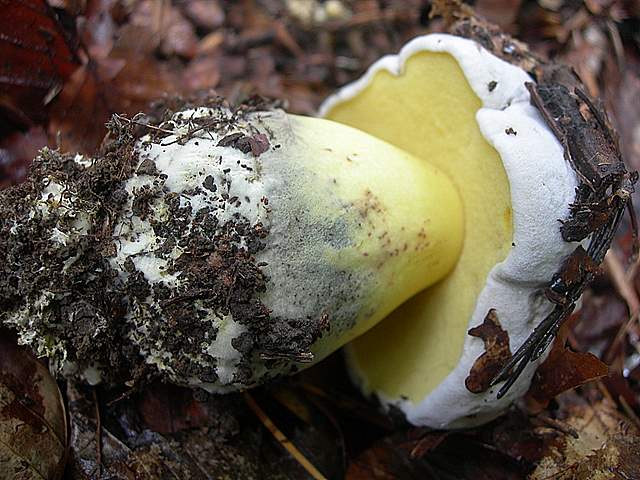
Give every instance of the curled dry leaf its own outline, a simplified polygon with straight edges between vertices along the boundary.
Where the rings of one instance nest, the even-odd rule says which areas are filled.
[[[0,334],[0,479],[24,480],[39,479],[51,480],[60,478],[64,467],[67,445],[67,432],[65,411],[62,398],[57,385],[47,369],[24,349],[17,347],[4,331]]]
[[[495,309],[491,309],[487,314],[482,324],[469,330],[468,333],[471,336],[481,338],[484,343],[486,351],[479,357],[475,361],[468,376],[465,381],[465,385],[468,390],[474,393],[480,393],[486,391],[490,386],[493,379],[503,366],[511,357],[508,332],[502,329]]]
[[[577,438],[570,435],[563,435],[547,445],[547,451],[536,469],[529,478],[533,480],[553,479],[558,480],[596,480],[633,479],[640,478],[640,459],[637,454],[640,449],[640,439],[638,430],[630,424],[624,416],[618,413],[614,405],[605,399],[594,404],[578,404],[569,406],[566,410],[567,417],[562,421],[578,433]]]
[[[61,89],[65,81],[80,64],[75,54],[77,41],[62,26],[55,12],[50,8],[45,0],[25,0],[19,1],[0,0],[0,89],[0,133],[9,125],[23,128],[46,118],[44,107]]]
[[[607,375],[609,371],[608,366],[591,353],[574,352],[565,346],[566,340],[570,330],[571,321],[561,327],[557,338],[546,360],[538,368],[527,396],[531,406],[534,410],[545,407],[554,397],[565,391]]]

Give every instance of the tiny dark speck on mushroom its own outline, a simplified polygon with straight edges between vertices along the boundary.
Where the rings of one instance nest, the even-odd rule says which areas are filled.
[[[517,135],[517,132],[511,127],[507,127],[509,128],[505,129],[505,133],[508,135]]]
[[[490,81],[487,86],[489,91],[490,92],[494,91],[498,84],[498,82],[494,81]]]

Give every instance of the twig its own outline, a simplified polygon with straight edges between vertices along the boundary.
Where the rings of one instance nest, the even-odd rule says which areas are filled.
[[[249,393],[245,392],[244,398],[248,406],[273,436],[288,452],[307,472],[315,480],[327,480],[325,476],[321,473],[316,468],[293,444],[273,422],[266,414]]]
[[[113,116],[120,121],[123,121],[127,123],[136,125],[164,133],[172,135],[176,132],[172,131],[174,130],[170,130],[159,127],[153,125],[145,124],[134,119],[130,119],[121,115],[117,114],[113,114]]]
[[[546,415],[539,415],[535,418],[541,422],[552,428],[572,437],[578,439],[580,434],[573,428],[569,425],[556,419],[551,418]]]
[[[614,22],[610,19],[607,19],[607,29],[613,45],[619,71],[624,73],[626,69],[626,65],[624,48],[622,40],[618,29]]]
[[[619,329],[611,344],[605,357],[606,360],[611,360],[611,355],[613,355],[624,337],[627,333],[638,320],[640,311],[640,300],[626,273],[625,272],[621,262],[613,250],[609,250],[605,256],[605,263],[612,281],[616,290],[625,301],[631,316]]]
[[[630,316],[628,320],[621,325],[619,329],[604,358],[605,362],[610,362],[612,359],[612,355],[614,354],[620,343],[624,337],[630,329],[634,322],[636,322],[638,318],[638,312],[637,312]],[[634,347],[638,350],[638,345],[637,347],[634,343]]]
[[[607,387],[602,381],[601,379],[597,379],[596,381],[596,385],[598,389],[604,398],[606,398],[612,405],[616,405],[616,401],[615,400],[609,391]]]
[[[92,386],[92,395],[95,407],[96,423],[96,431],[95,435],[96,445],[96,463],[98,479],[100,479],[102,475],[102,456],[101,433],[101,419],[99,406],[96,388]]]
[[[161,143],[160,146],[169,146],[180,142],[186,139],[192,139],[194,134],[199,132],[214,125],[220,121],[216,119],[214,121],[205,123],[193,129],[188,130],[183,136],[179,136],[174,140],[168,143]],[[173,135],[176,132],[172,132]]]
[[[635,290],[628,280],[622,263],[616,254],[613,250],[609,250],[605,256],[605,265],[608,270],[615,287],[618,292],[627,304],[630,315],[636,314],[640,308],[640,300]]]
[[[619,395],[618,398],[620,404],[627,415],[636,425],[636,426],[640,427],[640,418],[634,411],[628,403],[626,399],[621,395]]]
[[[414,10],[400,8],[396,9],[386,9],[388,10],[373,9],[357,13],[352,15],[346,20],[338,20],[326,22],[322,26],[315,27],[331,32],[347,29],[359,28],[374,23],[383,22],[412,21],[418,17],[418,13]]]

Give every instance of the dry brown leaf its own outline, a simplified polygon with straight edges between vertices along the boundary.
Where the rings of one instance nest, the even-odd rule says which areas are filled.
[[[197,27],[209,32],[223,25],[225,18],[225,13],[217,0],[192,0],[182,5],[184,15],[188,17]]]
[[[0,478],[16,480],[53,480],[61,477],[65,461],[67,446],[67,429],[65,412],[62,398],[57,385],[47,369],[24,349],[18,347],[7,333],[3,331],[0,335]]]
[[[192,389],[152,383],[147,390],[109,406],[107,399],[117,393],[99,388],[84,387],[68,384],[71,453],[66,479],[73,480],[97,479],[124,480],[191,479],[196,480],[219,479],[266,480],[301,479],[308,478],[300,465],[269,435],[253,413],[237,395],[196,395]],[[339,451],[332,436],[333,427],[327,423],[302,426],[294,419],[291,426],[274,414],[273,418],[287,427],[287,438],[310,454],[309,459],[328,472],[329,478],[342,478],[342,465],[335,455]],[[286,413],[275,404],[275,414]]]
[[[192,23],[184,17],[179,9],[170,2],[159,2],[155,0],[143,0],[134,4],[135,6],[129,18],[130,25],[151,32],[153,35],[160,53],[168,57],[175,55],[190,59],[196,54],[198,41]]]
[[[47,135],[43,128],[39,126],[34,126],[26,132],[15,132],[0,139],[0,189],[4,188],[22,181],[32,160],[36,155],[39,150],[47,144]]]
[[[488,20],[498,25],[502,28],[511,33],[511,28],[518,15],[523,0],[477,0],[474,5],[477,13]]]
[[[595,379],[606,376],[609,372],[608,366],[591,353],[575,352],[565,346],[567,337],[570,331],[572,320],[562,326],[555,342],[546,360],[538,367],[527,396],[532,410],[541,410],[556,396],[563,392],[589,382]]]
[[[46,0],[24,0],[18,1],[0,0],[0,70],[0,135],[10,123],[22,128],[46,119],[45,105],[60,91],[64,82],[79,65],[75,52],[76,42],[62,26],[56,14],[47,4]]]
[[[473,393],[480,393],[486,391],[490,386],[492,381],[503,366],[511,357],[511,355],[508,332],[502,329],[498,318],[495,309],[490,309],[486,316],[482,324],[467,331],[470,336],[481,338],[484,343],[486,352],[477,358],[472,367],[468,376],[465,380],[465,385],[468,390]]]
[[[106,132],[105,124],[113,113],[123,113],[134,114],[140,111],[147,111],[151,102],[169,95],[181,93],[182,86],[177,71],[167,62],[157,61],[152,54],[154,38],[151,32],[128,24],[118,32],[118,40],[107,53],[102,52],[100,57],[91,58],[82,68],[78,69],[67,83],[53,106],[49,131],[51,138],[60,141],[62,150],[92,154],[100,144]]]
[[[571,406],[566,410],[567,418],[563,418],[563,422],[578,433],[578,439],[570,435],[565,435],[548,444],[548,449],[535,471],[530,475],[529,480],[592,480],[635,479],[640,478],[640,461],[638,455],[640,448],[640,439],[638,430],[629,423],[626,418],[617,411],[614,405],[605,399],[593,404],[585,403]]]
[[[511,454],[479,435],[480,431],[454,432],[446,432],[436,431],[426,432],[420,428],[386,437],[356,457],[349,466],[346,479],[353,480],[440,479],[445,480],[521,480],[531,469],[526,458],[512,458]],[[520,429],[501,432],[505,437],[509,437],[511,444],[516,444],[523,440]],[[530,441],[526,440],[517,451],[531,448]],[[533,451],[532,457],[538,458]]]

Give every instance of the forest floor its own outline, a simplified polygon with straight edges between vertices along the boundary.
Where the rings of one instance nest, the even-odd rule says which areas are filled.
[[[640,289],[639,265],[631,257],[631,228],[626,219],[596,279],[584,296],[581,310],[573,315],[528,395],[506,415],[481,428],[454,432],[439,432],[402,425],[382,414],[349,384],[339,353],[300,375],[247,393],[217,397],[160,383],[133,390],[80,387],[59,382],[67,414],[63,421],[70,434],[64,478],[145,479],[283,478],[378,479],[543,479],[640,478]],[[285,100],[291,113],[314,114],[321,101],[338,87],[359,77],[371,63],[385,54],[394,52],[415,35],[444,30],[443,20],[430,17],[430,3],[422,0],[239,0],[48,0],[7,1],[0,1],[0,189],[20,181],[38,150],[46,145],[66,151],[92,153],[106,135],[104,125],[113,113],[135,114],[162,97],[212,91],[236,103],[255,93]],[[571,64],[594,97],[602,98],[619,135],[629,169],[640,170],[640,3],[636,0],[476,0],[475,12],[522,40],[538,55]],[[0,346],[0,362],[10,364],[18,355],[7,332]],[[593,356],[610,366],[607,376],[589,368]],[[549,373],[581,371],[561,380]],[[20,53],[6,38],[20,38]],[[48,32],[43,45],[41,31]]]

